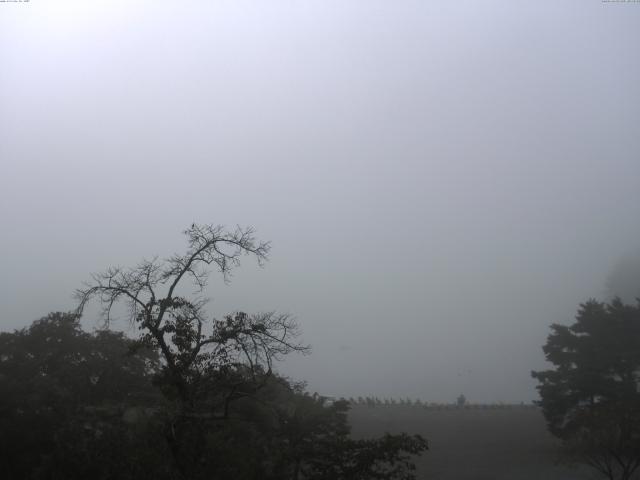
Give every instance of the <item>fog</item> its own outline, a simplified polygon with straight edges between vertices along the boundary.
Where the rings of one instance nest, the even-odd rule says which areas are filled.
[[[458,1],[454,2],[353,0],[169,2],[33,0],[27,3],[0,3],[0,297],[2,330],[21,328],[49,312],[74,309],[73,291],[94,272],[112,265],[130,266],[157,253],[161,258],[186,249],[181,232],[193,222],[255,227],[259,239],[272,241],[270,260],[262,270],[248,257],[227,286],[218,278],[207,289],[212,317],[235,311],[286,311],[297,318],[313,354],[289,358],[278,367],[284,374],[309,381],[309,390],[339,396],[418,397],[427,401],[453,401],[461,392],[472,402],[528,402],[538,397],[529,371],[545,366],[542,350],[551,323],[571,323],[579,302],[605,296],[607,275],[618,260],[640,246],[640,29],[640,4],[591,1]],[[98,328],[97,309],[83,317],[87,328]]]

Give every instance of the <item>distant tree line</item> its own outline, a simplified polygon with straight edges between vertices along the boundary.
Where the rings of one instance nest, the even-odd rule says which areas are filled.
[[[401,407],[429,409],[435,410],[472,409],[493,409],[538,408],[535,404],[522,402],[517,404],[503,403],[470,403],[466,401],[462,402],[458,399],[454,402],[450,403],[443,403],[422,401],[420,398],[413,399],[406,397],[385,397],[381,398],[374,396],[369,396],[365,397],[359,396],[357,397],[349,397],[346,401],[353,406],[363,406],[371,408],[378,407]]]

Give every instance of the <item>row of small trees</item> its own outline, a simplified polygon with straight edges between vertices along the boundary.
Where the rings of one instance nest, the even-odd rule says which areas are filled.
[[[464,402],[448,403],[426,402],[418,398],[414,400],[401,397],[397,399],[393,398],[365,397],[349,397],[347,400],[350,405],[372,407],[406,407],[438,410],[473,409],[485,410],[483,409],[503,409],[526,408],[538,408],[533,404],[528,404],[522,403],[518,404],[496,403],[485,404]]]
[[[399,405],[404,406],[417,406],[421,407],[425,405],[419,398],[414,400],[407,397],[406,398],[400,397],[398,399],[392,398],[385,398],[381,399],[378,397],[369,397],[371,396],[364,397],[360,396],[356,398],[349,396],[348,401],[351,405],[363,405],[371,407]]]

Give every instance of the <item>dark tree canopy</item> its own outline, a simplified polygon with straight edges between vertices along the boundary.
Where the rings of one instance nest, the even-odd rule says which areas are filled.
[[[540,402],[550,430],[553,434],[562,439],[567,452],[587,463],[612,479],[628,479],[640,465],[640,326],[640,305],[626,305],[618,297],[610,303],[603,303],[591,300],[581,305],[576,316],[576,322],[570,326],[554,324],[546,344],[543,348],[547,359],[555,367],[551,370],[532,372],[533,377],[539,381]]]
[[[39,478],[52,478],[52,472],[56,472],[59,478],[100,478],[100,470],[127,470],[124,466],[128,457],[136,467],[144,467],[139,460],[123,454],[136,442],[127,441],[130,437],[122,435],[123,419],[132,407],[142,408],[161,405],[162,398],[152,384],[152,375],[159,370],[159,358],[155,352],[139,348],[134,355],[130,352],[134,343],[120,333],[101,331],[91,334],[82,331],[76,314],[54,313],[33,323],[31,327],[11,333],[0,333],[0,462],[4,478],[12,479]],[[112,434],[122,438],[116,443],[107,440]],[[83,462],[84,456],[92,456],[92,463]],[[92,450],[101,451],[104,455],[96,456],[91,454]],[[111,454],[118,459],[109,458]]]
[[[426,442],[418,436],[398,435],[366,440],[352,440],[349,435],[346,401],[327,406],[321,397],[307,395],[302,384],[296,384],[274,374],[258,373],[260,386],[252,395],[238,396],[229,404],[227,417],[181,418],[175,415],[172,397],[163,395],[153,384],[163,385],[159,359],[155,352],[143,349],[120,333],[101,331],[90,334],[83,331],[75,314],[55,313],[33,323],[30,328],[0,335],[0,463],[3,478],[10,480],[45,479],[81,480],[88,479],[175,480],[180,479],[301,480],[412,479],[413,473],[412,456],[426,450]],[[173,457],[176,451],[194,464],[186,477]],[[194,449],[191,453],[175,450],[175,438]],[[238,371],[234,377],[240,382],[244,372]],[[250,385],[252,376],[243,380]]]

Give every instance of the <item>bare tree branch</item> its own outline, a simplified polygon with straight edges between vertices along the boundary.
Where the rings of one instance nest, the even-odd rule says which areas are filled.
[[[187,239],[187,251],[183,254],[175,254],[161,262],[157,257],[142,261],[133,268],[112,267],[101,273],[92,275],[92,280],[76,291],[77,311],[80,315],[88,302],[95,298],[101,304],[105,325],[109,326],[112,308],[121,301],[128,307],[130,321],[138,326],[141,332],[140,341],[159,349],[164,360],[166,383],[176,390],[184,409],[193,405],[198,392],[210,392],[212,379],[216,379],[226,403],[239,395],[246,381],[242,376],[246,373],[255,382],[259,375],[271,374],[273,362],[292,352],[307,353],[310,347],[298,343],[299,328],[292,316],[271,312],[251,316],[239,311],[222,319],[207,322],[205,308],[208,300],[198,297],[187,299],[175,294],[184,282],[189,283],[200,293],[205,287],[210,274],[209,267],[215,266],[226,282],[244,254],[253,256],[261,266],[267,260],[270,247],[269,243],[256,241],[253,228],[237,228],[230,233],[221,226],[194,224],[184,232]],[[209,334],[204,333],[209,322]]]

